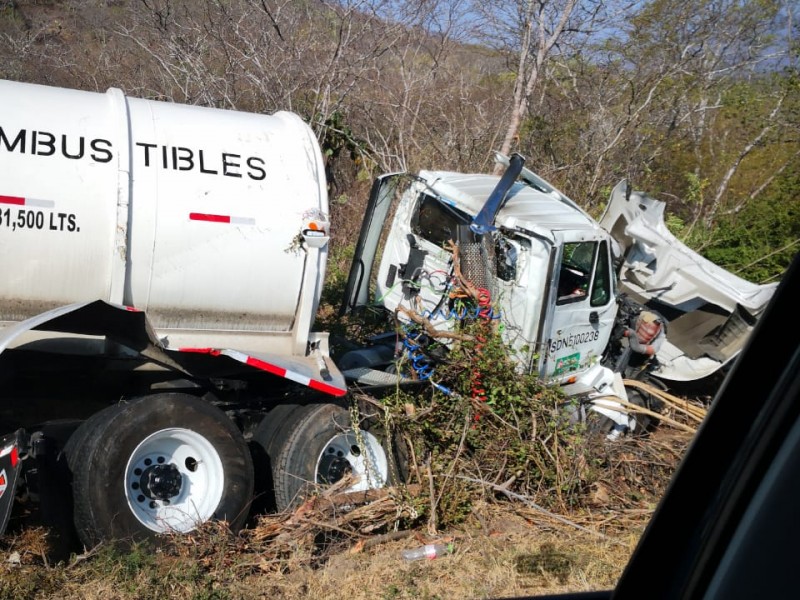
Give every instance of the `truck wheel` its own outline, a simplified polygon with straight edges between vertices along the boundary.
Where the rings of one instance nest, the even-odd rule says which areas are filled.
[[[74,516],[77,532],[85,546],[91,546],[103,540],[129,540],[153,539],[156,534],[172,532],[184,533],[211,519],[227,520],[233,530],[238,529],[246,519],[253,488],[252,461],[242,435],[224,413],[207,402],[185,394],[170,393],[137,399],[105,409],[84,423],[74,434],[75,442],[65,449],[73,479]]]
[[[610,434],[614,428],[616,424],[613,420],[605,416],[590,409],[587,409],[585,418],[586,430],[591,436],[602,436],[604,437]]]
[[[303,407],[297,404],[281,404],[272,409],[261,421],[253,432],[250,444],[250,448],[253,459],[255,479],[255,497],[251,514],[260,514],[274,512],[277,508],[274,495],[273,466],[277,458],[278,449],[286,436],[281,433],[289,428],[296,419],[295,413]]]
[[[292,415],[297,417],[282,434],[273,466],[273,475],[276,505],[280,511],[299,504],[302,498],[318,486],[329,486],[349,475],[354,477],[354,483],[341,492],[350,492],[381,488],[387,485],[394,485],[403,481],[407,472],[407,458],[400,445],[392,443],[377,417],[363,418],[357,431],[352,428],[350,411],[342,406],[333,404],[303,406]]]
[[[636,387],[629,386],[625,388],[630,402],[636,405],[659,413],[663,407],[663,403],[656,397]],[[634,414],[636,425],[633,432],[634,435],[644,435],[648,432],[653,430],[658,424],[659,420],[655,417],[643,414]],[[635,379],[666,392],[666,387],[663,383],[656,379],[643,374]]]
[[[283,404],[275,407],[264,417],[254,431],[252,438],[253,443],[258,444],[259,448],[270,457],[274,457],[277,452],[276,446],[284,441],[280,438],[286,437],[281,433],[287,430],[296,419],[294,413],[304,408],[303,406],[296,404]]]

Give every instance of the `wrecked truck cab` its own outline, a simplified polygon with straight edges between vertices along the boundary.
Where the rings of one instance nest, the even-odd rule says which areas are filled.
[[[633,300],[662,315],[668,320],[667,339],[658,352],[658,363],[651,373],[660,379],[677,382],[696,381],[708,377],[729,364],[738,355],[753,327],[774,293],[777,284],[758,285],[742,279],[699,255],[677,239],[668,229],[664,220],[665,203],[645,193],[632,190],[628,182],[623,180],[612,191],[609,203],[599,223],[613,237],[619,248],[619,290]]]
[[[394,174],[381,177],[374,185],[345,294],[344,313],[373,303],[392,314],[411,309],[441,331],[452,328],[466,316],[448,296],[454,272],[452,242],[457,244],[460,267],[464,277],[486,293],[494,318],[502,320],[502,334],[522,371],[535,372],[547,380],[564,384],[585,380],[584,390],[608,386],[608,377],[599,375],[601,355],[609,340],[617,309],[609,235],[571,200],[524,167],[498,194],[503,178],[484,174],[466,174],[442,171],[422,171],[417,174]],[[361,367],[382,368],[369,361],[378,354],[386,361],[386,353],[360,354]],[[488,217],[484,208],[496,200],[497,205]],[[507,158],[498,156],[501,163],[509,165]]]
[[[374,183],[346,288],[342,314],[370,305],[397,317],[400,335],[383,337],[371,347],[350,352],[338,362],[347,378],[362,385],[397,384],[395,360],[405,360],[409,378],[434,382],[437,357],[427,356],[422,337],[409,338],[410,322],[427,324],[439,331],[456,331],[459,321],[471,317],[450,294],[459,272],[478,289],[491,317],[502,322],[501,333],[521,371],[535,373],[545,381],[561,385],[566,394],[580,399],[581,410],[602,414],[611,435],[644,427],[626,404],[654,409],[656,401],[622,380],[638,378],[666,390],[670,382],[702,379],[729,363],[738,352],[774,287],[752,285],[697,255],[671,235],[663,222],[663,204],[640,192],[631,192],[623,181],[616,189],[600,223],[565,195],[524,166],[522,157],[496,155],[497,162],[507,168],[502,176],[423,170],[416,174],[398,173],[382,176]],[[666,328],[666,340],[660,342],[656,359],[639,364],[623,334],[643,309],[659,314]],[[624,360],[615,351],[627,352]]]

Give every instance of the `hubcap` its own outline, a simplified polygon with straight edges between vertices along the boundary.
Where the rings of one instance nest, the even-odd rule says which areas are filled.
[[[125,493],[129,509],[144,526],[155,532],[189,532],[213,516],[221,500],[224,489],[224,469],[218,453],[212,444],[203,436],[191,430],[179,428],[170,428],[153,433],[142,441],[132,453],[125,470]]]
[[[181,489],[182,478],[180,473],[175,465],[158,464],[149,467],[142,473],[139,483],[141,490],[148,498],[162,500],[168,500],[174,496],[178,495]],[[159,457],[159,460],[164,459],[164,457]],[[135,469],[135,473],[140,469]]]
[[[315,479],[318,484],[325,485],[331,485],[351,474],[354,478],[354,483],[344,492],[362,491],[384,487],[388,479],[388,462],[385,452],[377,438],[369,432],[361,430],[357,435],[353,432],[342,433],[335,436],[325,445],[317,461],[316,475]]]

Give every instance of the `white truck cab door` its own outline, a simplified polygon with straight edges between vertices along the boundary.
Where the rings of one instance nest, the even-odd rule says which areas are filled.
[[[449,241],[457,240],[457,228],[468,226],[469,220],[467,216],[424,192],[421,186],[413,185],[406,190],[401,199],[386,241],[377,275],[376,288],[377,301],[390,311],[396,310],[398,306],[413,309],[437,325],[445,320],[437,309],[446,308],[443,304],[452,270],[452,255],[447,246]]]
[[[543,378],[564,383],[598,362],[609,340],[617,310],[609,241],[605,239],[570,240],[568,235],[557,245],[556,262],[551,283],[549,326],[545,330],[550,332],[545,338],[545,346],[541,372]]]

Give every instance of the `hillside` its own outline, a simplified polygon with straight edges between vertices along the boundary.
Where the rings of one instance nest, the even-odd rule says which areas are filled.
[[[490,169],[492,150],[516,151],[528,157],[528,165],[596,215],[604,206],[609,191],[622,177],[668,203],[673,232],[717,263],[758,283],[778,278],[795,252],[798,238],[798,95],[793,93],[798,64],[779,2],[696,3],[692,9],[671,1],[639,4],[621,19],[602,5],[592,14],[579,5],[569,16],[569,27],[542,56],[542,38],[525,40],[526,20],[558,17],[556,3],[539,15],[479,9],[443,0],[398,6],[380,0],[310,4],[273,1],[191,2],[184,0],[5,0],[0,10],[0,77],[92,90],[115,86],[134,96],[261,112],[290,109],[302,115],[315,129],[327,157],[337,241],[353,238],[372,177],[381,172],[425,168],[480,172]],[[518,124],[508,148],[504,142],[511,122]],[[592,37],[589,32],[610,30],[615,37]],[[694,11],[694,22],[680,17]]]

